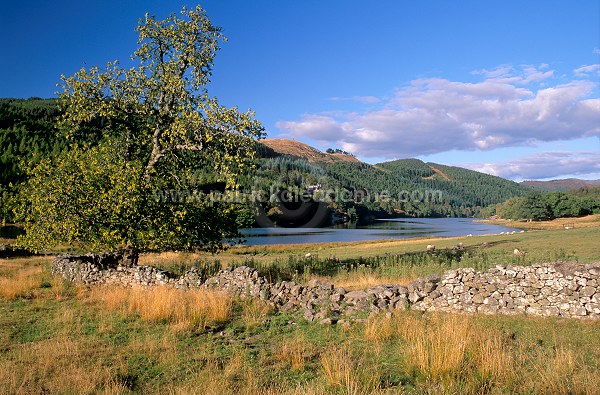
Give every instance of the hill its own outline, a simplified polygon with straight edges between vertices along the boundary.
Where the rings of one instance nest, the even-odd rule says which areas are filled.
[[[323,163],[333,163],[341,161],[360,163],[361,161],[352,155],[341,153],[326,153],[321,151],[302,142],[295,140],[283,138],[275,138],[262,140],[261,143],[272,149],[274,151],[279,154],[293,156],[306,159],[310,162]]]
[[[441,190],[446,194],[454,205],[465,205],[469,207],[483,207],[497,203],[511,197],[523,195],[527,193],[529,189],[514,182],[498,177],[458,167],[434,163],[426,163],[416,159],[405,159],[376,164],[379,168],[387,169],[398,177],[410,180],[417,185],[436,190]]]
[[[521,184],[524,185],[538,188],[543,190],[550,191],[566,191],[586,187],[600,186],[600,180],[586,180],[571,178],[567,179],[561,179],[546,181],[538,181],[530,180],[522,181]]]
[[[484,206],[498,203],[511,197],[525,194],[529,189],[514,182],[486,174],[462,168],[433,163],[426,163],[417,159],[404,159],[380,163],[373,166],[362,162],[353,156],[340,153],[326,153],[299,141],[288,139],[266,139],[261,142],[278,154],[292,156],[322,167],[323,171],[333,178],[341,182],[344,187],[351,190],[364,189],[381,191],[386,190],[396,194],[405,190],[425,189],[442,191],[454,205],[465,205],[469,207]]]
[[[403,159],[371,165],[363,162],[351,155],[338,152],[324,152],[298,141],[286,139],[268,139],[261,142],[261,156],[255,177],[246,183],[246,188],[257,187],[267,190],[274,184],[298,188],[317,187],[329,195],[343,195],[349,198],[342,202],[338,200],[330,203],[330,207],[339,212],[343,216],[356,216],[361,219],[396,216],[400,215],[420,217],[435,216],[475,216],[485,207],[502,202],[512,197],[525,195],[531,188],[501,178],[461,168],[426,162],[416,159]],[[355,199],[358,193],[365,197],[359,204]]]

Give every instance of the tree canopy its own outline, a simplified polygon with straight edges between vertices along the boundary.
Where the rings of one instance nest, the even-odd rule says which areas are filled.
[[[562,192],[549,192],[545,193],[535,190],[523,197],[514,197],[500,204],[496,205],[495,210],[500,217],[509,219],[546,220],[558,218],[578,217],[600,212],[600,199],[594,196],[593,191],[579,189],[568,193]]]
[[[138,48],[132,57],[137,66],[124,70],[117,61],[108,63],[104,70],[97,67],[82,69],[70,77],[62,76],[62,92],[59,98],[62,115],[57,124],[58,130],[73,146],[56,158],[47,158],[31,169],[18,213],[27,230],[20,242],[32,250],[42,250],[57,244],[83,243],[93,250],[116,250],[137,253],[150,250],[189,249],[201,246],[217,249],[223,246],[223,239],[237,235],[234,203],[213,203],[196,199],[157,199],[157,190],[189,190],[199,188],[202,181],[194,174],[210,166],[214,179],[234,188],[239,175],[251,169],[255,141],[263,136],[263,128],[251,111],[244,112],[221,105],[207,90],[216,53],[225,38],[218,27],[213,26],[203,10],[199,7],[159,20],[148,14],[138,24]],[[99,134],[98,139],[86,138],[89,133]]]

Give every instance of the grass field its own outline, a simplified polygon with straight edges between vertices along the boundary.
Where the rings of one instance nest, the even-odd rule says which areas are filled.
[[[518,221],[501,219],[491,220],[486,220],[480,221],[487,223],[519,228],[521,229],[542,230],[555,230],[569,228],[596,228],[600,227],[600,214],[596,214],[578,218],[561,218],[550,221]]]
[[[49,271],[50,257],[0,259],[0,394],[165,394],[424,394],[600,394],[600,322],[553,318],[431,314],[399,312],[390,317],[374,316],[363,322],[334,326],[310,325],[294,314],[276,314],[269,306],[256,301],[239,300],[223,293],[161,289],[85,288],[54,278]],[[404,281],[457,266],[489,267],[498,264],[526,264],[556,260],[587,262],[600,261],[598,245],[600,228],[577,226],[569,231],[562,228],[513,234],[445,239],[289,246],[234,248],[216,257],[208,254],[165,254],[144,256],[142,262],[180,270],[197,263],[210,266],[250,263],[273,275],[286,273],[285,265],[312,268],[298,277],[299,281],[321,276],[341,285],[358,288],[379,282]],[[436,244],[438,255],[424,253],[427,244]],[[465,244],[458,257],[450,248],[460,242]],[[523,257],[511,254],[514,248],[527,252]],[[332,271],[332,261],[340,267]]]

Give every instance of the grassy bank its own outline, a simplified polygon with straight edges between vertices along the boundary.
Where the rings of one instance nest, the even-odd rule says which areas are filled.
[[[600,228],[600,214],[596,214],[578,218],[560,218],[549,221],[522,221],[502,219],[488,220],[479,221],[486,223],[505,226],[522,229],[539,230],[558,230],[568,228]]]
[[[276,315],[265,305],[201,291],[151,290],[105,288],[86,289],[61,282],[48,274],[45,261],[16,260],[2,263],[2,279],[15,279],[14,291],[0,296],[0,394],[81,393],[122,394],[134,393],[213,394],[241,393],[248,394],[267,394],[458,393],[598,393],[600,384],[600,323],[571,320],[511,317],[468,316],[401,312],[390,317],[376,316],[363,323],[334,327],[307,324],[295,315]]]
[[[408,393],[455,394],[470,393],[493,394],[593,394],[600,393],[600,322],[547,318],[433,314],[400,311],[390,317],[378,316],[351,325],[323,326],[307,323],[295,314],[275,314],[269,306],[213,292],[79,287],[52,276],[49,271],[50,257],[0,259],[0,394],[84,393],[95,394],[235,394],[327,394]],[[522,264],[561,260],[585,262],[600,261],[597,246],[599,228],[578,227],[513,234],[444,239],[288,246],[234,248],[219,256],[204,254],[164,254],[143,256],[143,262],[181,271],[195,263],[213,271],[224,265],[252,264],[271,276],[295,276],[300,282],[317,276],[342,286],[360,288],[380,282],[403,282],[419,276],[460,266],[484,268],[500,264]],[[425,252],[427,243],[437,245],[436,253]],[[522,256],[512,255],[515,247],[527,253]],[[451,249],[462,241],[464,249]]]

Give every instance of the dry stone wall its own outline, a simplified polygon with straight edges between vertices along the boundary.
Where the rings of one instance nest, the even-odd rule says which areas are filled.
[[[245,266],[222,270],[217,275],[206,278],[196,267],[191,269],[178,278],[172,277],[169,273],[150,266],[124,266],[117,255],[99,255],[70,256],[58,256],[53,263],[52,271],[71,281],[86,284],[113,284],[127,286],[168,286],[185,289],[194,288],[218,289],[238,295],[243,298],[257,298],[270,302],[280,311],[300,311],[306,320],[329,324],[367,316],[374,313],[408,309],[426,311],[438,311],[495,314],[526,314],[542,316],[557,316],[595,319],[600,318],[600,263],[588,265],[569,263],[549,263],[530,266],[497,266],[481,273],[467,268],[446,271],[443,275],[424,277],[405,286],[394,284],[380,285],[360,290],[348,290],[336,287],[331,283],[314,280],[301,284],[291,281],[272,283],[260,275],[256,269]]]

